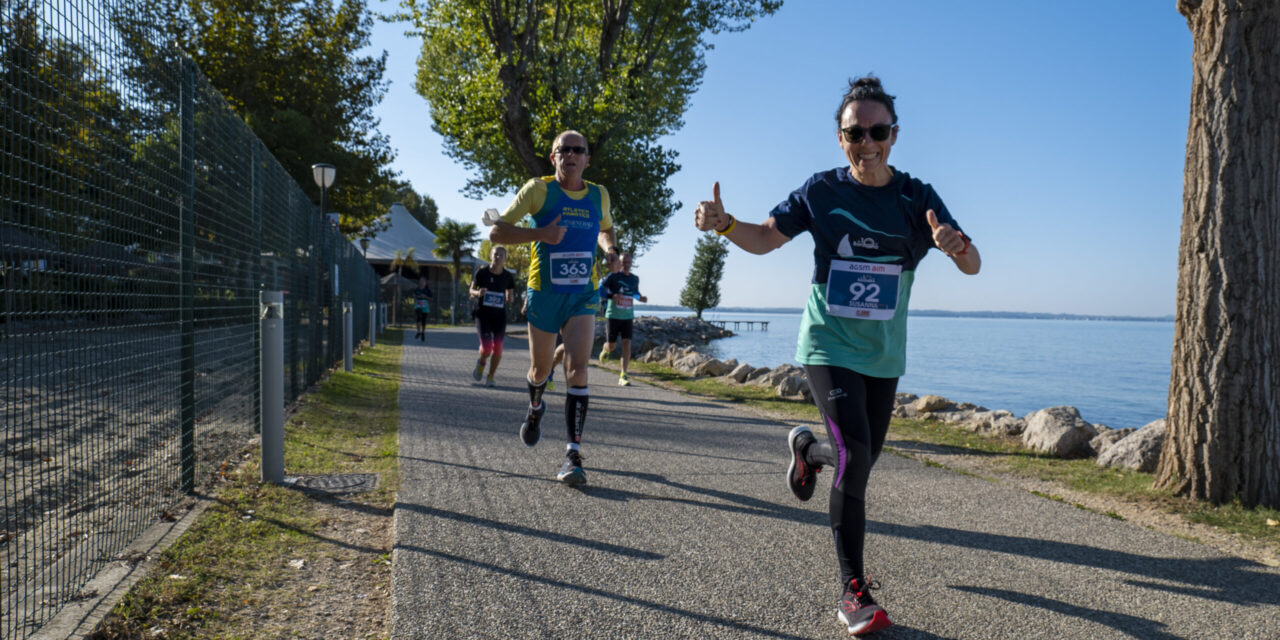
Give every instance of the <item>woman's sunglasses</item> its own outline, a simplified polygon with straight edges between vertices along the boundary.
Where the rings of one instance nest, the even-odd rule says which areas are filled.
[[[878,142],[888,139],[896,125],[882,123],[866,128],[857,125],[841,129],[847,141],[855,144],[861,142],[865,134],[869,133],[872,140]]]

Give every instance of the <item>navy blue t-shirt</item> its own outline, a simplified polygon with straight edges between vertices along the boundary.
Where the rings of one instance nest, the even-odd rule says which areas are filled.
[[[797,342],[796,361],[806,365],[841,366],[872,377],[897,378],[905,372],[906,320],[915,268],[934,244],[926,213],[931,208],[940,222],[961,229],[931,186],[897,170],[886,186],[874,187],[856,183],[845,166],[815,174],[770,213],[779,231],[791,239],[807,230],[814,240],[814,270],[811,289]],[[839,280],[832,281],[832,260],[838,261]]]
[[[902,265],[903,270],[913,270],[929,249],[934,247],[931,230],[924,212],[933,208],[940,224],[949,223],[956,229],[961,229],[932,187],[898,170],[887,185],[879,187],[866,186],[853,180],[846,165],[816,174],[769,213],[775,218],[778,230],[791,239],[807,230],[813,235],[815,267],[812,283],[826,283],[831,258],[843,257]]]

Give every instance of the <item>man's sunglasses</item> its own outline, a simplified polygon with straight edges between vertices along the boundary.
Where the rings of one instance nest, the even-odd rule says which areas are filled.
[[[872,140],[878,142],[884,141],[890,137],[892,130],[896,125],[882,123],[866,128],[857,125],[840,129],[849,143],[858,143],[862,141],[865,134],[869,133]]]
[[[571,154],[585,155],[588,151],[587,147],[583,146],[560,146],[555,151],[556,154],[563,156]]]

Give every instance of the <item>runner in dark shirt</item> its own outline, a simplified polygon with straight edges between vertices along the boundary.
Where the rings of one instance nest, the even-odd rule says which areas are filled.
[[[480,343],[479,348],[479,357],[472,377],[477,381],[481,381],[487,360],[489,361],[489,372],[485,383],[486,387],[496,387],[495,375],[502,357],[507,319],[507,306],[515,285],[513,274],[505,269],[506,248],[496,244],[491,251],[491,262],[489,266],[478,270],[473,278],[470,295],[476,301],[475,324]]]

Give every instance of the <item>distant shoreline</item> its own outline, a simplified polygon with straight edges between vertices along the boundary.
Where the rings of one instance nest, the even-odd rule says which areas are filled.
[[[1175,320],[1173,315],[1156,317],[1051,313],[991,311],[911,310],[908,315],[920,317],[946,317],[969,318],[1100,321],[1120,321],[1171,322]],[[776,308],[718,307],[713,309],[704,310],[704,315],[708,313],[749,313],[798,314],[802,312],[802,308]],[[678,306],[656,305],[635,305],[635,313],[640,314],[646,311],[667,311],[695,313],[691,310]]]

